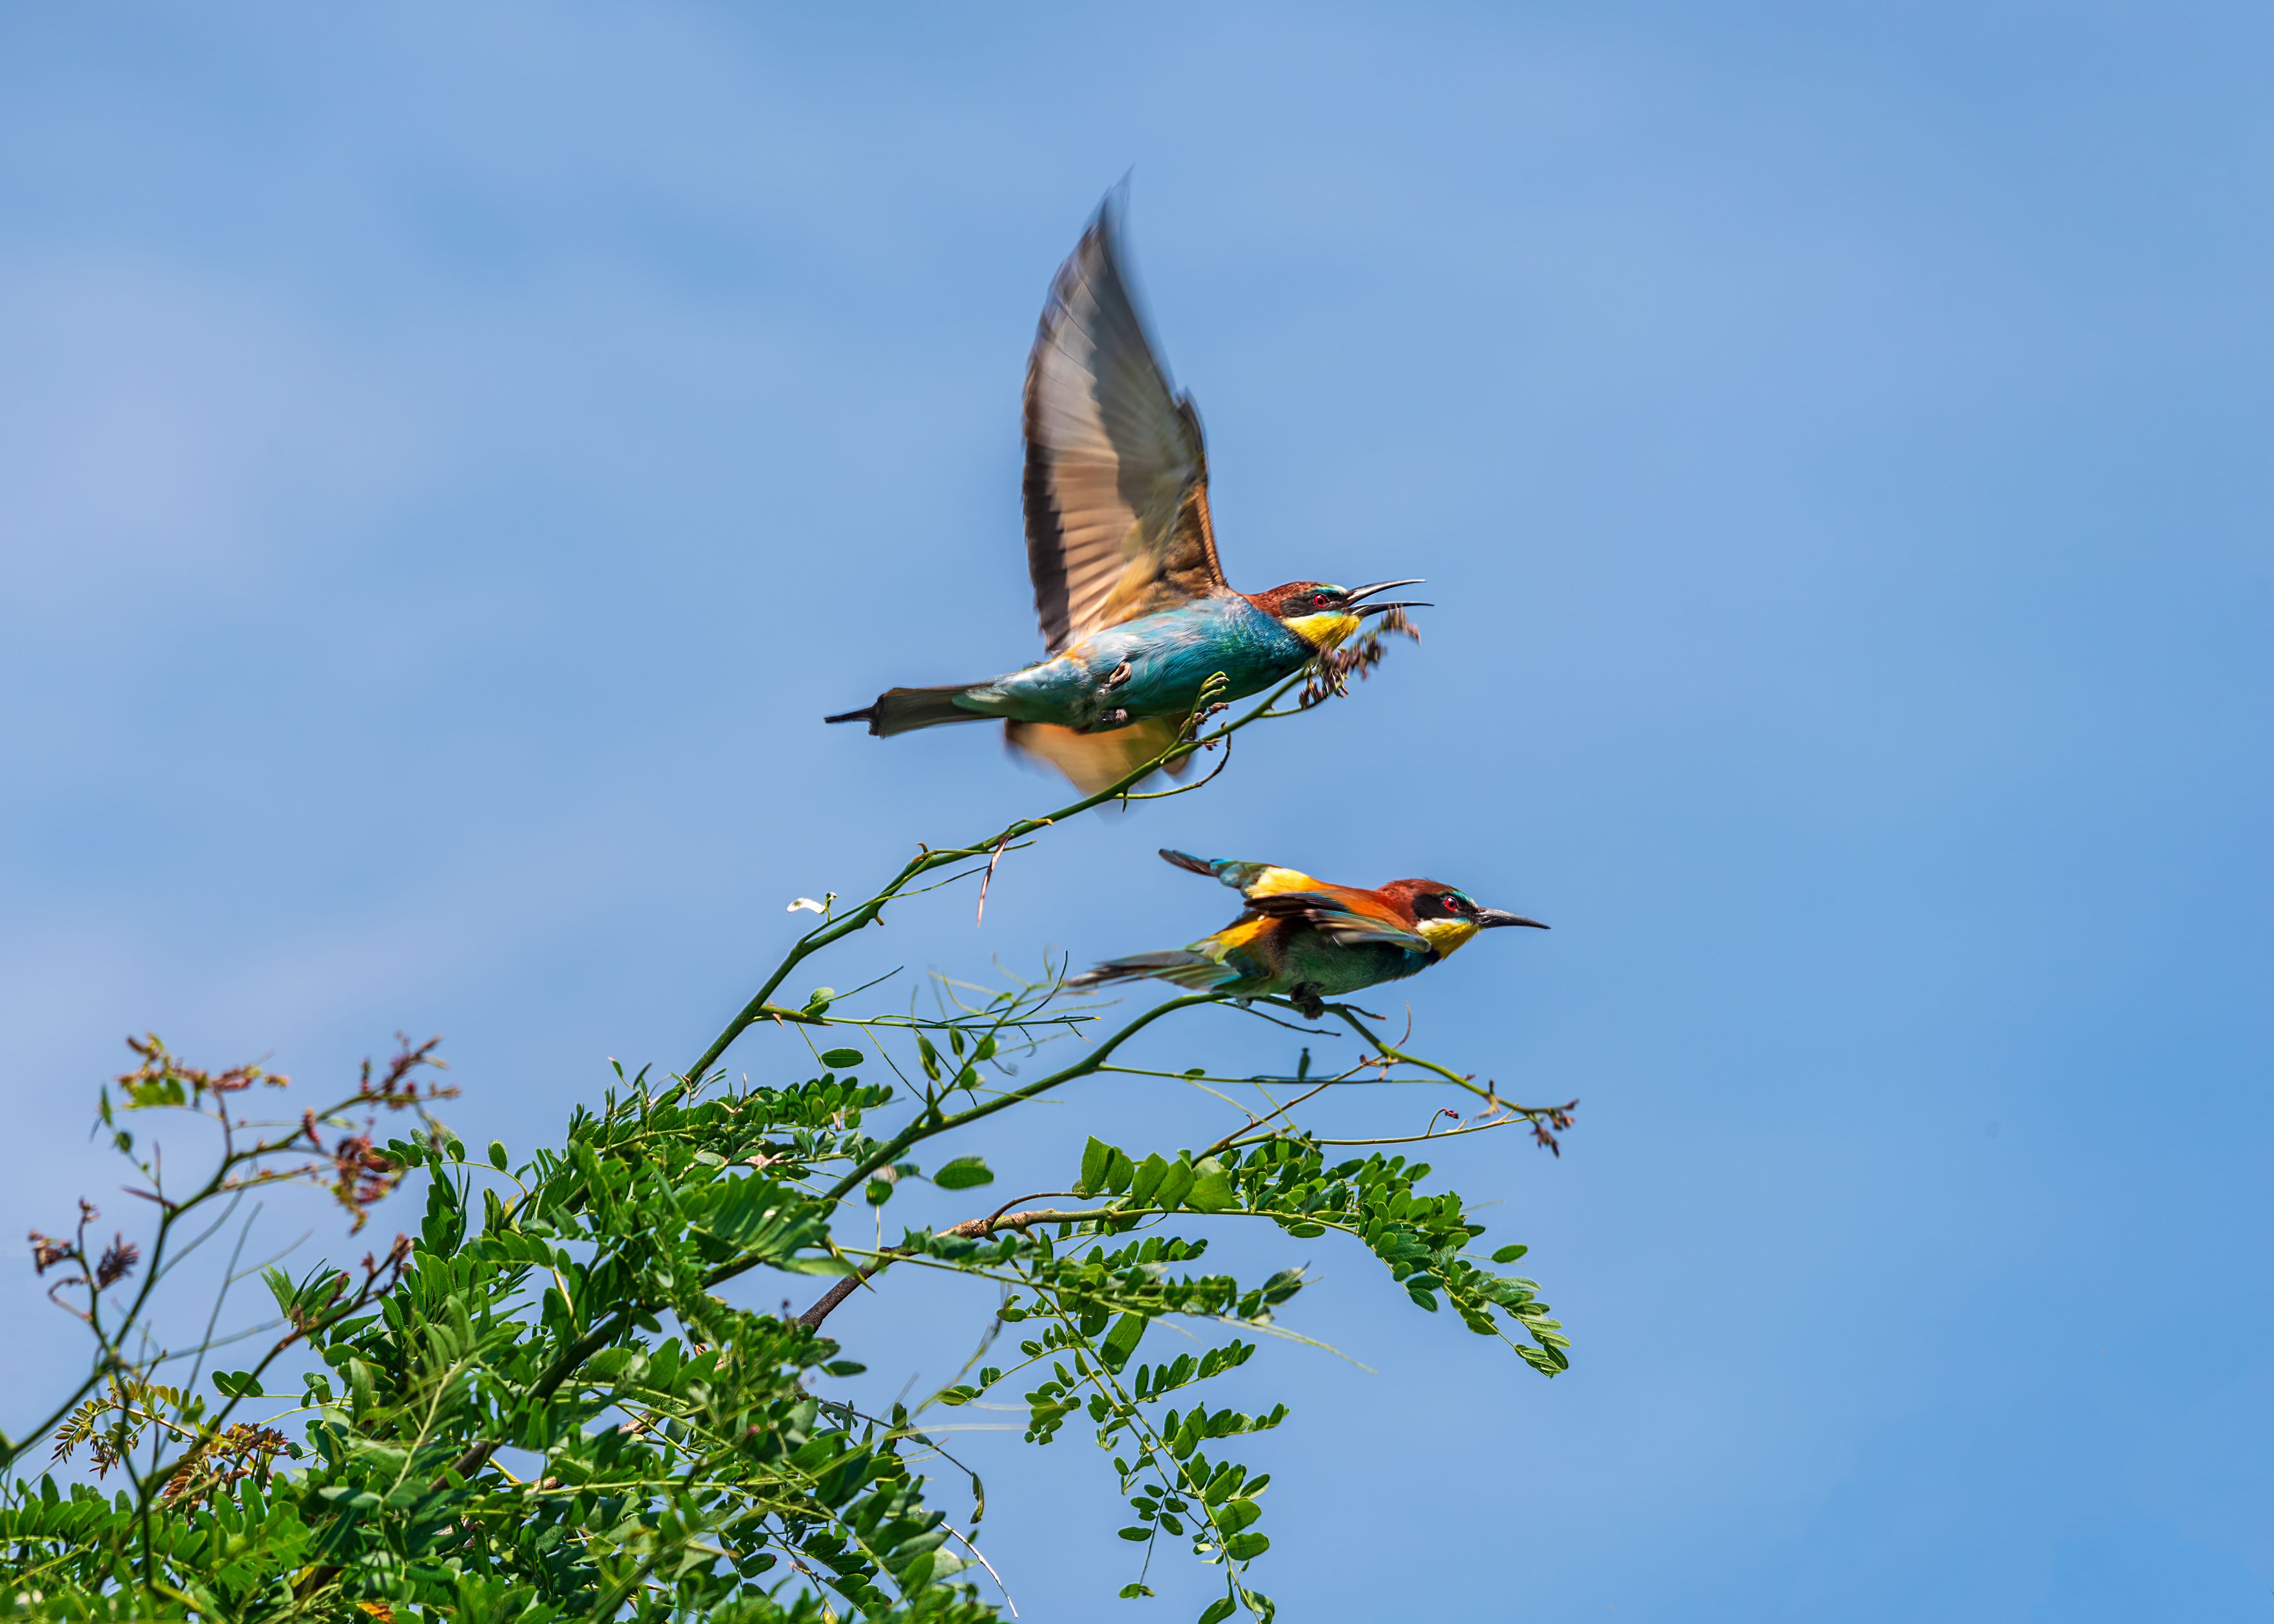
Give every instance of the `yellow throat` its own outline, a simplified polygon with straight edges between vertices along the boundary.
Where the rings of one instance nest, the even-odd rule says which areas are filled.
[[[1360,618],[1346,613],[1331,611],[1307,615],[1286,618],[1282,623],[1321,653],[1333,650],[1359,628]]]
[[[1437,918],[1418,921],[1415,928],[1442,959],[1449,957],[1479,933],[1480,927],[1472,921],[1452,918]]]

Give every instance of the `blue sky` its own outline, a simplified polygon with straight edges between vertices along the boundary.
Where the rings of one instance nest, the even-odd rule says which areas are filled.
[[[1577,1342],[1570,1374],[1547,1384],[1332,1251],[1290,1321],[1350,1354],[1274,1353],[1270,1589],[1292,1619],[1382,1619],[1417,1586],[1442,1615],[1595,1620],[2263,1619],[2274,1588],[2270,891],[2274,153],[2263,7],[2087,5],[873,10],[857,19],[710,6],[399,6],[352,22],[279,5],[119,17],[19,6],[0,29],[0,1051],[11,1106],[0,1231],[18,1234],[113,1182],[81,1129],[124,1032],[154,1026],[186,1054],[339,1078],[399,1027],[448,1034],[465,1137],[537,1144],[604,1085],[606,1056],[685,1064],[788,938],[787,898],[873,883],[919,839],[966,838],[1057,796],[975,729],[878,742],[817,721],[889,684],[983,675],[1035,652],[1017,519],[1016,388],[1042,291],[1102,192],[1133,166],[1133,251],[1171,365],[1207,417],[1222,546],[1235,584],[1425,575],[1439,607],[1359,702],[1258,736],[1208,795],[1062,830],[999,876],[981,931],[958,900],[871,932],[870,966],[957,973],[1178,944],[1222,921],[1220,895],[1159,867],[1156,845],[1272,859],[1357,883],[1432,873],[1556,927],[1487,940],[1409,989],[1428,1049],[1583,1109],[1561,1161],[1486,1138],[1439,1159],[1540,1278]],[[1086,1442],[981,1438],[995,1557],[1028,1618],[1101,1617],[1125,1574],[1109,1484]],[[1087,1130],[1174,1145],[1219,1132],[1203,1099],[1122,1081],[1003,1130],[984,1148],[1008,1182],[1046,1188]],[[884,1391],[953,1369],[983,1304],[900,1281],[838,1318]],[[5,1278],[7,1427],[66,1372],[70,1347],[22,1269]],[[1223,1053],[1286,1061],[1226,1025]]]

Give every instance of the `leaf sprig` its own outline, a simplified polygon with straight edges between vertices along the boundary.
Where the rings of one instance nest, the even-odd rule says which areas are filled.
[[[260,1064],[201,1071],[145,1036],[97,1113],[154,1218],[144,1234],[102,1240],[87,1203],[68,1237],[32,1236],[32,1260],[92,1342],[85,1380],[2,1454],[15,1467],[44,1442],[49,1470],[0,1491],[0,1613],[23,1617],[211,1620],[689,1620],[806,1624],[845,1618],[975,1624],[1016,1611],[978,1543],[987,1500],[981,1475],[952,1451],[966,1412],[1002,1408],[1037,1447],[1086,1422],[1111,1467],[1136,1570],[1118,1593],[1148,1598],[1155,1561],[1178,1553],[1221,1574],[1201,1624],[1276,1613],[1255,1583],[1270,1474],[1243,1456],[1294,1417],[1282,1402],[1243,1410],[1209,1387],[1299,1336],[1284,1321],[1311,1276],[1302,1256],[1247,1278],[1207,1267],[1211,1237],[1240,1224],[1376,1259],[1416,1306],[1503,1341],[1543,1376],[1566,1368],[1568,1343],[1532,1279],[1501,1272],[1525,1247],[1480,1253],[1485,1226],[1408,1151],[1442,1139],[1519,1127],[1554,1148],[1572,1107],[1512,1105],[1492,1084],[1386,1042],[1363,1010],[1329,1004],[1324,1031],[1270,1000],[1237,1007],[1323,1044],[1345,1033],[1359,1051],[1337,1070],[1245,1076],[1148,1063],[1156,1028],[1219,997],[1176,996],[1111,1026],[1050,972],[991,989],[935,980],[930,1008],[875,1009],[874,986],[783,999],[791,975],[933,890],[998,877],[1007,858],[1088,807],[1199,789],[1136,790],[1147,772],[1229,748],[1237,731],[1337,696],[1382,658],[1378,636],[1320,671],[1298,706],[1280,708],[1293,682],[1236,718],[1207,693],[1165,756],[1101,793],[955,846],[922,847],[878,891],[847,906],[833,891],[746,1004],[683,1074],[625,1073],[546,1144],[473,1153],[438,1120],[435,1042],[409,1043],[325,1105],[270,1121],[252,1111],[288,1082]],[[1061,1190],[991,1204],[994,1172],[965,1146],[974,1124],[1107,1074],[1178,1080],[1230,1111],[1227,1132],[1195,1148],[1088,1143]],[[891,1292],[891,1271],[922,1268],[984,1282],[998,1300],[969,1365],[928,1398],[865,1412],[834,1386],[864,1369],[825,1328],[855,1291]],[[418,1226],[355,1265],[246,1263],[248,1216],[199,1330],[169,1333],[160,1287],[253,1195],[297,1184],[326,1192],[356,1228],[407,1186],[424,1188]],[[1369,1094],[1369,1138],[1337,1140],[1306,1125],[1315,1101],[1387,1086],[1452,1091],[1470,1113],[1407,1111],[1408,1094]],[[975,1203],[970,1217],[882,1239],[882,1211],[917,1183]],[[146,1121],[188,1119],[211,1137],[206,1179],[173,1184]],[[752,1307],[751,1280],[830,1282],[805,1309]],[[746,1034],[768,1038],[756,1081],[728,1087],[721,1059]],[[245,1318],[232,1289],[259,1278],[271,1307]],[[968,1485],[968,1509],[953,1516],[933,1479]]]

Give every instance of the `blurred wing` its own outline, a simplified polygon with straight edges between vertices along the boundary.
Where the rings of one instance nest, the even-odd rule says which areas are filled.
[[[1006,737],[1012,748],[1055,767],[1086,794],[1096,794],[1175,745],[1183,718],[1156,718],[1102,733],[1083,733],[1050,724],[1013,722],[1006,724]],[[1194,756],[1186,755],[1167,768],[1172,777],[1182,777],[1191,770]]]
[[[1299,871],[1262,862],[1235,860],[1205,860],[1164,847],[1158,854],[1173,865],[1214,879],[1250,898],[1292,891],[1314,891],[1323,890],[1325,883]]]
[[[1228,589],[1217,560],[1208,508],[1203,439],[1190,398],[1172,393],[1120,271],[1116,209],[1110,199],[1056,278],[1030,355],[1024,397],[1024,506],[1029,562],[1041,628],[1052,655],[1095,631],[1145,613]]]
[[[1384,907],[1363,896],[1335,888],[1251,898],[1248,908],[1257,914],[1298,920],[1337,946],[1370,944],[1391,946],[1425,954],[1431,951],[1429,942]]]

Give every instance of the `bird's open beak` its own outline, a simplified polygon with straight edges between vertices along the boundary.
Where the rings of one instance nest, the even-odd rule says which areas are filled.
[[[1406,585],[1425,583],[1420,578],[1382,582],[1366,586],[1346,595],[1345,605],[1354,605],[1374,594]],[[1374,603],[1354,610],[1355,616],[1361,618],[1393,610],[1432,606],[1428,603],[1401,601]]]
[[[1542,921],[1507,911],[1486,908],[1479,910],[1475,916],[1480,928],[1511,926],[1521,926],[1545,929],[1549,928]]]
[[[1377,593],[1402,586],[1426,583],[1421,578],[1387,581],[1372,584],[1352,591],[1345,595],[1345,604],[1355,604]]]

